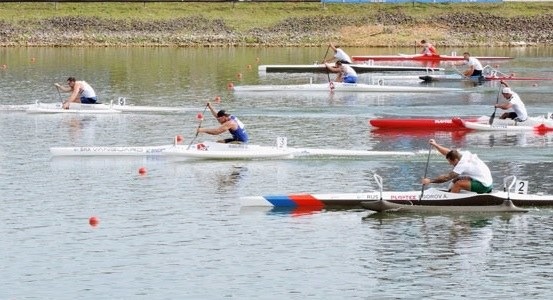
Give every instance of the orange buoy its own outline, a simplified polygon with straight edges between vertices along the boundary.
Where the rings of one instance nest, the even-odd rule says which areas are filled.
[[[229,89],[230,90],[234,88],[234,84],[231,82],[230,81],[227,85],[227,89]]]
[[[214,99],[214,100],[216,103],[220,103],[221,101],[221,97],[220,96],[216,96]]]
[[[251,70],[252,69],[252,65],[250,64],[247,65],[248,70]]]

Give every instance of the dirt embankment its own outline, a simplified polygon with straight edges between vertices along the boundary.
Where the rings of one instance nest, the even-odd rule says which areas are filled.
[[[411,46],[416,39],[425,38],[440,46],[469,46],[546,45],[553,44],[553,14],[545,14],[539,17],[505,18],[485,13],[454,13],[436,16],[430,19],[420,20],[401,13],[377,12],[373,17],[353,17],[344,16],[288,18],[273,26],[266,28],[253,28],[239,32],[220,19],[211,20],[200,17],[189,17],[163,21],[119,20],[101,19],[85,17],[57,17],[45,20],[14,23],[0,21],[0,45],[7,46],[239,46],[318,46],[331,40],[338,41],[342,46],[377,47],[400,46]]]

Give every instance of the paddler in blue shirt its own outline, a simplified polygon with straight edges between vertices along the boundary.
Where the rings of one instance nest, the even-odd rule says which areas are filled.
[[[219,110],[217,113],[209,101],[207,105],[213,115],[221,125],[216,128],[198,128],[197,131],[199,133],[206,133],[212,135],[218,135],[223,133],[228,130],[228,131],[233,137],[225,139],[216,141],[222,143],[248,143],[249,138],[244,125],[237,117],[227,113],[225,110]]]

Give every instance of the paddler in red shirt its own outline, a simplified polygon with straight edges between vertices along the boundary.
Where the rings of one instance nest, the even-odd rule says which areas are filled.
[[[420,41],[421,46],[423,47],[423,51],[421,53],[426,56],[435,56],[439,55],[439,54],[434,46],[430,43],[423,39],[423,40]]]

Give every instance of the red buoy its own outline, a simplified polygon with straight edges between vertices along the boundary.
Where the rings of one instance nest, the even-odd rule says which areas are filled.
[[[138,172],[140,175],[144,175],[148,172],[147,171],[145,167],[140,167],[138,171]]]
[[[93,216],[89,218],[89,225],[93,227],[96,227],[99,223],[100,221],[98,217],[94,216]]]

